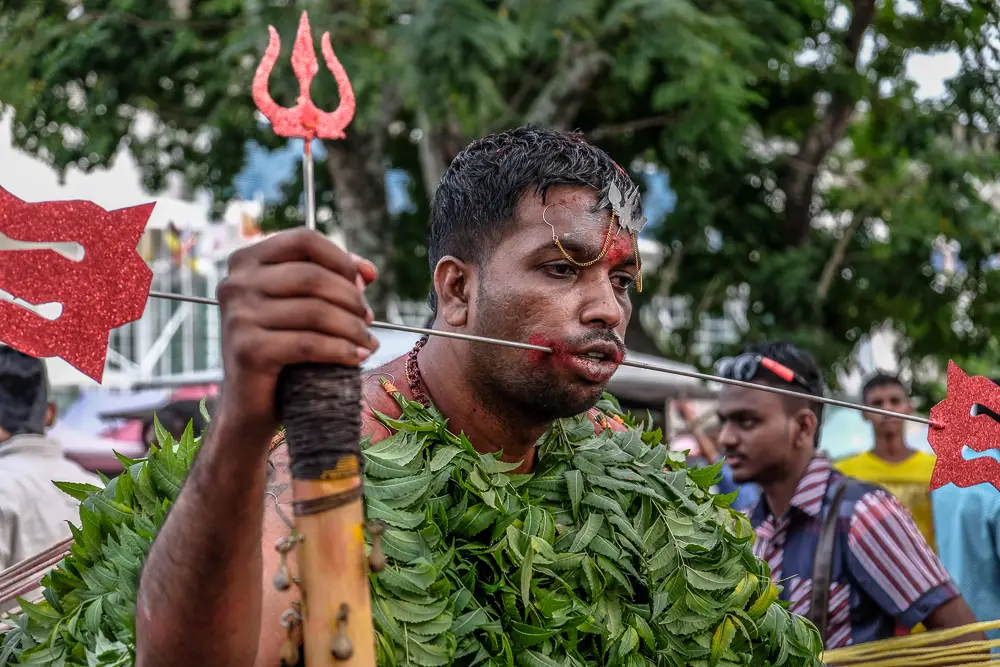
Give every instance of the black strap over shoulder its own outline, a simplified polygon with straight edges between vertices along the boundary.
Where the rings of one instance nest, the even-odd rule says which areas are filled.
[[[840,507],[848,485],[846,480],[840,484],[829,505],[818,542],[814,559],[810,607],[807,617],[817,627],[824,642],[826,641],[829,610],[830,587],[833,575],[833,561],[837,522],[840,512]]]

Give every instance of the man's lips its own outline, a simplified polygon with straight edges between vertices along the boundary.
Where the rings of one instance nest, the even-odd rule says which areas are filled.
[[[624,355],[624,350],[614,343],[610,341],[603,341],[601,342],[594,342],[580,348],[565,351],[565,354],[605,362],[612,362],[617,365],[622,362]]]
[[[603,384],[609,381],[619,367],[619,362],[612,360],[593,356],[575,355],[561,355],[557,361],[578,375],[595,384]]]
[[[727,453],[725,456],[725,460],[728,465],[732,468],[737,467],[745,463],[746,459],[744,456],[738,454],[732,453]]]

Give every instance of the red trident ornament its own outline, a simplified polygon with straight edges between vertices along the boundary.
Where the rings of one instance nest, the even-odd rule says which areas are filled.
[[[97,382],[102,382],[110,330],[140,318],[145,309],[153,273],[137,252],[137,246],[155,204],[148,204],[111,211],[86,201],[63,201],[26,203],[0,187],[0,298],[0,323],[0,341],[33,357],[60,357]]]
[[[1000,450],[1000,387],[988,378],[968,375],[953,362],[949,362],[947,377],[947,397],[931,410],[930,418],[936,425],[929,428],[928,440],[937,457],[929,488],[933,490],[950,483],[962,488],[988,482],[1000,491],[1000,462],[985,454],[989,450]],[[966,447],[982,456],[967,458],[964,453]]]
[[[303,12],[300,21],[291,59],[293,70],[300,85],[300,93],[295,106],[289,109],[280,107],[271,97],[268,91],[268,81],[280,51],[280,39],[274,27],[269,25],[270,42],[255,75],[252,87],[253,100],[261,112],[271,123],[274,131],[279,136],[304,138],[307,152],[310,142],[313,138],[332,139],[342,139],[346,137],[344,130],[353,118],[356,104],[353,90],[347,74],[332,49],[328,32],[323,34],[321,42],[322,50],[327,66],[336,80],[341,101],[334,112],[324,112],[318,109],[311,100],[310,86],[319,69],[316,57],[307,13]]]

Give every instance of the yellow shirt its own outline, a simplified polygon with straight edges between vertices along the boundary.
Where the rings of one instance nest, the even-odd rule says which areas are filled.
[[[876,456],[870,451],[843,459],[833,464],[841,473],[859,480],[881,486],[894,495],[911,514],[918,528],[932,548],[936,551],[929,488],[929,484],[935,462],[935,456],[918,450],[902,462],[888,462]]]

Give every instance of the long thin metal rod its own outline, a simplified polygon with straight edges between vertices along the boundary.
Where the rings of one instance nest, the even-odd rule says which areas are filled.
[[[659,372],[705,381],[725,384],[792,397],[803,398],[803,393],[771,386],[736,380],[713,375],[625,359],[619,365]],[[455,332],[442,331],[378,321],[373,321],[370,326],[374,328],[449,338],[473,342],[478,342],[549,353],[553,353],[550,347]],[[922,417],[871,407],[827,397],[810,396],[811,400],[826,404],[905,420],[936,428],[937,423]],[[218,306],[218,301],[210,298],[152,291],[150,297],[183,301]]]
[[[311,143],[307,138],[304,145],[303,160],[303,174],[304,186],[306,227],[311,230],[316,230],[316,215],[315,198],[314,165],[311,150]]]

